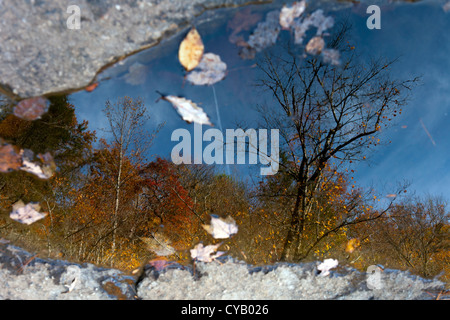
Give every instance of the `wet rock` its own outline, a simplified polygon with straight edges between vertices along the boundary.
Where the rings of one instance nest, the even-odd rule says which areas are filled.
[[[314,299],[343,299],[403,299],[407,300],[436,298],[441,290],[445,289],[444,283],[436,280],[426,280],[408,273],[395,270],[384,270],[377,283],[368,279],[368,275],[347,267],[340,267],[333,270],[326,276],[321,276],[317,268],[320,262],[297,264],[280,263],[266,266],[252,266],[227,256],[210,263],[197,262],[194,266],[184,266],[177,263],[170,263],[163,270],[158,270],[150,265],[144,266],[140,275],[131,276],[120,270],[103,268],[89,264],[80,264],[59,260],[43,259],[5,241],[0,241],[0,299],[74,300],[78,299],[89,300],[124,300],[145,299],[152,300],[175,299],[179,300],[190,299],[204,300],[209,299],[274,300],[285,299],[289,300]]]
[[[26,0],[22,1],[2,0],[0,6],[0,86],[6,95],[24,98],[82,88],[90,84],[101,69],[117,61],[121,58],[156,44],[162,39],[174,34],[186,27],[205,10],[234,5],[243,5],[250,0],[128,0],[124,1],[106,0],[79,0],[75,1],[63,0]],[[80,29],[68,29],[67,21],[73,22],[75,11],[68,10],[69,5],[76,5],[80,10]],[[257,0],[252,3],[265,1]]]

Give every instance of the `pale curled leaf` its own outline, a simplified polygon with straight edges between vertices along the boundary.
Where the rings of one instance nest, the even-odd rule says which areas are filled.
[[[205,247],[204,247],[202,243],[199,243],[192,249],[190,251],[192,259],[203,262],[211,262],[217,258],[218,257],[224,254],[225,252],[220,251],[216,252],[219,247],[220,247],[221,243],[214,245],[209,245]]]
[[[233,218],[229,216],[225,220],[215,215],[211,215],[211,225],[203,225],[203,228],[216,239],[223,239],[230,238],[234,234],[238,233],[238,228]]]
[[[48,179],[52,177],[54,173],[55,165],[52,157],[49,153],[43,154],[38,154],[38,158],[41,160],[41,164],[31,161],[34,157],[33,152],[30,150],[26,149],[21,151],[22,160],[22,164],[19,169],[27,172],[33,174],[39,178],[44,179]]]
[[[321,271],[320,276],[325,276],[329,275],[329,270],[330,270],[337,267],[338,265],[338,260],[334,259],[326,259],[316,268]]]
[[[299,1],[301,2],[297,2],[293,3],[291,7],[283,6],[279,16],[279,22],[283,29],[289,29],[292,25],[294,19],[299,17],[302,15],[306,8],[306,1]]]
[[[13,205],[13,209],[10,214],[10,218],[18,222],[29,225],[43,218],[48,214],[39,212],[41,206],[37,203],[29,203],[26,206],[22,200],[20,200]]]
[[[190,71],[194,69],[200,63],[204,50],[204,46],[201,38],[198,32],[195,28],[192,28],[181,43],[179,47],[178,57],[181,64],[186,70],[186,71]]]
[[[164,96],[161,98],[169,102],[170,102],[177,111],[182,118],[184,120],[189,123],[196,122],[194,123],[212,125],[207,114],[203,110],[203,109],[197,106],[197,104],[185,98],[170,95],[168,96]]]
[[[225,78],[227,67],[226,63],[222,62],[220,57],[218,55],[211,53],[205,53],[196,69],[192,71],[187,75],[186,79],[191,83],[195,85],[211,85],[220,81]]]

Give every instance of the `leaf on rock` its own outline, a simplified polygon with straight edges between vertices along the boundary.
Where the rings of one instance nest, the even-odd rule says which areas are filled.
[[[22,200],[18,200],[13,206],[13,210],[10,214],[10,218],[21,223],[29,225],[45,217],[48,213],[39,213],[40,205],[37,203],[29,203],[26,206]]]
[[[157,232],[152,235],[152,237],[148,237],[148,238],[141,237],[140,240],[144,242],[147,246],[147,249],[155,253],[159,256],[167,256],[172,254],[176,252],[174,248],[171,245],[170,241],[162,234]]]
[[[22,163],[22,158],[17,148],[10,144],[7,144],[0,146],[0,172],[1,172],[5,173],[10,171],[17,170],[21,167]]]
[[[202,59],[199,64],[196,68],[196,70],[192,71],[187,75],[186,79],[190,82],[195,85],[211,85],[220,81],[225,77],[226,73],[227,67],[226,63],[222,62],[220,57],[218,55],[211,53],[207,53],[203,55]],[[197,69],[202,70],[197,72]]]
[[[190,251],[192,259],[199,261],[206,262],[211,262],[217,258],[218,257],[224,254],[226,252],[219,251],[215,253],[214,252],[220,247],[221,243],[214,245],[209,245],[205,247],[204,247],[202,243],[199,243],[192,249]]]
[[[223,239],[230,238],[234,234],[238,233],[238,228],[233,218],[229,216],[225,220],[215,215],[211,215],[211,225],[203,225],[203,228],[216,239]]]
[[[13,111],[15,116],[22,119],[32,121],[40,118],[43,114],[47,112],[50,104],[48,100],[42,97],[35,97],[27,99],[21,101],[15,106]]]
[[[279,23],[283,29],[290,29],[295,18],[297,18],[301,16],[305,10],[306,8],[306,4],[305,0],[300,2],[294,2],[292,6],[291,7],[283,6],[279,16]]]
[[[207,114],[203,110],[203,109],[197,106],[197,104],[185,98],[169,95],[167,96],[162,96],[162,99],[170,102],[177,111],[182,118],[184,120],[189,123],[196,122],[194,123],[212,125]]]
[[[190,71],[194,69],[200,62],[203,55],[204,50],[204,46],[200,35],[196,29],[192,28],[181,43],[179,48],[178,57],[181,64],[186,70],[186,71]]]
[[[332,259],[326,259],[316,268],[321,271],[320,276],[325,276],[329,275],[329,270],[330,270],[338,266],[338,260]]]
[[[316,55],[320,54],[323,50],[325,46],[325,43],[321,36],[317,36],[312,38],[311,38],[306,47],[306,51],[307,53],[312,55]]]

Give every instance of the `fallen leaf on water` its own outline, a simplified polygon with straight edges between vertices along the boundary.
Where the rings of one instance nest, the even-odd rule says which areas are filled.
[[[450,1],[448,2],[442,6],[442,7],[444,11],[445,12],[449,12],[450,10]]]
[[[280,10],[273,10],[275,11],[268,12],[264,21],[259,23],[258,24],[254,31],[250,36],[247,42],[250,47],[257,52],[275,44],[279,34],[281,28],[279,24],[279,20]]]
[[[386,197],[389,198],[393,198],[397,197],[397,194],[387,194]]]
[[[325,276],[329,275],[329,270],[330,270],[338,266],[338,260],[332,259],[325,259],[317,268],[320,272],[321,270],[320,276]]]
[[[90,92],[91,92],[97,88],[99,84],[98,83],[94,83],[90,85],[85,88],[85,91]]]
[[[10,144],[6,144],[2,146],[0,146],[0,172],[1,172],[5,173],[10,171],[17,170],[21,167],[22,163],[22,158],[17,148]]]
[[[178,57],[181,64],[186,70],[186,71],[190,71],[194,69],[200,63],[204,50],[204,46],[200,35],[196,29],[192,28],[181,43],[179,47]]]
[[[50,104],[48,100],[42,97],[35,97],[27,99],[21,101],[15,106],[13,111],[15,116],[22,119],[32,121],[40,118],[43,114],[47,112]]]
[[[284,6],[281,11],[279,17],[279,22],[282,28],[285,29],[289,29],[293,23],[294,19],[299,17],[302,15],[306,8],[306,4],[305,0],[300,2],[294,2],[291,7]]]
[[[306,51],[308,54],[315,55],[320,54],[324,48],[325,44],[324,40],[319,36],[318,36],[311,38],[306,47]]]
[[[324,31],[330,28],[334,25],[334,19],[331,17],[325,17],[322,9],[317,10],[307,17],[303,19],[297,19],[291,24],[294,30],[295,36],[295,44],[302,44],[305,35],[309,28],[313,26],[317,28],[316,36],[322,36]]]
[[[209,245],[205,247],[204,247],[202,243],[199,243],[192,249],[190,251],[192,259],[199,261],[206,262],[211,262],[217,258],[218,257],[224,254],[226,252],[219,251],[215,253],[214,252],[220,247],[221,243],[214,245]]]
[[[145,82],[147,75],[147,67],[141,63],[135,62],[129,67],[128,72],[124,77],[126,83],[133,85],[139,85],[145,83]]]
[[[152,266],[156,271],[161,271],[167,267],[168,266],[173,264],[173,262],[169,262],[167,258],[163,257],[158,257],[149,261],[148,260],[148,264]]]
[[[172,254],[176,252],[174,248],[171,245],[170,241],[162,234],[157,232],[152,235],[152,237],[141,237],[140,240],[144,242],[146,245],[148,250],[149,250],[155,253],[159,256],[167,256]]]
[[[219,217],[215,215],[211,215],[211,225],[203,225],[203,228],[216,239],[225,239],[230,237],[238,232],[238,228],[233,218],[229,216],[225,219]]]
[[[39,212],[40,208],[40,204],[32,202],[26,205],[24,203],[21,199],[13,205],[13,210],[10,214],[10,218],[18,222],[29,225],[45,217],[48,214]]]
[[[56,166],[50,153],[42,154],[38,154],[38,157],[41,161],[41,165],[33,161],[34,155],[31,150],[25,149],[26,150],[21,150],[20,154],[22,157],[22,164],[19,169],[26,172],[33,174],[42,179],[48,179],[52,177],[54,173]]]
[[[354,238],[352,239],[351,239],[347,242],[345,251],[348,253],[352,253],[354,250],[360,246],[360,243],[359,239],[355,238]]]
[[[323,61],[326,63],[330,63],[333,65],[339,65],[340,63],[340,54],[338,50],[334,49],[324,49],[322,52]]]
[[[211,53],[205,53],[202,58],[196,69],[192,71],[187,75],[186,79],[190,82],[195,85],[211,85],[222,80],[226,74],[227,67],[226,63],[222,62],[219,56],[215,54]]]
[[[161,99],[165,100],[171,103],[180,115],[182,119],[189,123],[194,122],[199,124],[203,124],[212,125],[207,115],[202,108],[198,107],[197,104],[185,98],[169,95],[167,96],[162,96]]]

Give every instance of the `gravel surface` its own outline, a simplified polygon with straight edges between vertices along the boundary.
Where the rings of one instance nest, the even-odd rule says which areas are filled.
[[[28,252],[10,244],[0,244],[0,299],[14,299],[70,300],[75,299],[92,300],[127,299],[162,300],[166,299],[175,300],[299,300],[305,299],[312,300],[334,299],[345,300],[355,299],[366,300],[371,299],[388,300],[399,299],[403,300],[424,299],[432,299],[433,295],[444,289],[444,283],[436,280],[426,280],[408,273],[394,270],[383,270],[378,286],[370,286],[368,275],[349,268],[339,267],[326,276],[322,276],[317,269],[319,263],[295,264],[282,263],[264,266],[251,266],[228,257],[209,263],[196,263],[194,268],[171,264],[160,273],[148,265],[144,268],[140,277],[133,277],[119,270],[102,268],[89,264],[78,264],[59,260],[41,259]]]

